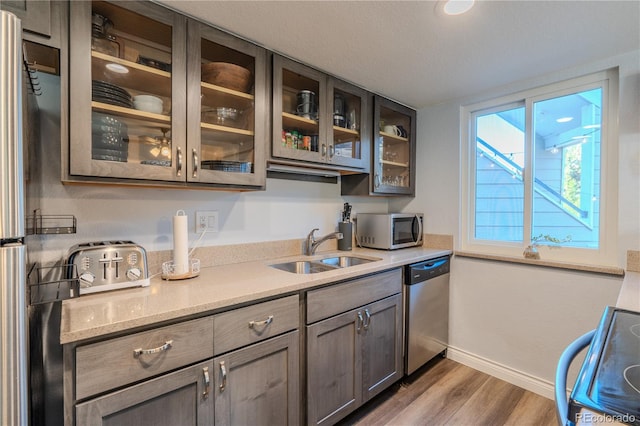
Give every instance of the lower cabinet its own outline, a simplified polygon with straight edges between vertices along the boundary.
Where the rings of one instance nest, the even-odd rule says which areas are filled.
[[[381,300],[366,304],[306,326],[307,336],[307,423],[311,425],[333,424],[352,412],[375,395],[402,377],[402,298],[399,292]],[[366,292],[366,286],[376,279],[375,275],[358,283],[349,283],[344,285],[344,297],[349,298],[349,292]],[[307,303],[313,304],[315,299],[319,301],[322,297],[319,293],[317,298],[310,296]],[[394,273],[385,277],[401,279],[401,274]],[[400,280],[394,288],[400,289]],[[330,287],[323,291],[336,291]]]
[[[209,360],[144,382],[76,405],[76,424],[85,426],[132,425],[168,426],[213,425],[214,417],[212,382],[213,361]]]
[[[215,425],[299,425],[300,400],[299,383],[299,331],[292,332],[258,343],[215,358]]]
[[[73,397],[67,400],[67,425],[114,425],[186,426],[215,425],[298,425],[300,421],[299,296],[292,295],[235,309],[209,316],[71,348],[74,380]]]
[[[397,380],[403,375],[402,334],[402,296],[398,294],[368,306],[364,308],[364,315],[367,326],[363,326],[362,357],[362,374],[363,402],[368,400]]]
[[[238,308],[201,318],[82,345],[67,347],[65,370],[73,386],[65,389],[65,422],[68,426],[149,425],[157,426],[236,425],[321,425],[334,424],[400,378],[402,374],[402,270],[398,268],[312,290],[306,292],[306,355],[306,365],[301,367],[300,295],[296,294]],[[306,383],[306,420],[301,404]]]
[[[362,337],[359,330],[360,324],[357,311],[350,311],[307,327],[307,348],[308,352],[307,381],[307,424],[331,424],[356,409],[362,401],[362,366],[361,355]]]

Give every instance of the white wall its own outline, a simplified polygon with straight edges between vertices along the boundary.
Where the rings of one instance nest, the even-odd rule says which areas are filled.
[[[545,395],[552,397],[550,386],[559,355],[570,342],[585,332],[596,327],[604,307],[615,303],[622,279],[618,277],[455,257],[451,276],[451,298],[450,339],[453,349],[449,355],[466,363],[504,377]],[[459,245],[460,173],[460,106],[620,65],[619,169],[618,252],[619,266],[625,267],[626,250],[640,250],[640,50],[601,62],[500,88],[492,92],[420,110],[418,114],[418,189],[416,198],[410,201],[391,201],[390,209],[402,208],[425,212],[427,233],[453,234],[455,245]]]

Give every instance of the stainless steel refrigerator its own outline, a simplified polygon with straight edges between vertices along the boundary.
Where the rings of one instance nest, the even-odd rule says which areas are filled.
[[[27,338],[26,266],[24,188],[23,155],[22,78],[22,39],[21,22],[11,13],[0,10],[0,425],[25,425],[29,424],[28,413],[28,395],[27,369],[28,361]]]

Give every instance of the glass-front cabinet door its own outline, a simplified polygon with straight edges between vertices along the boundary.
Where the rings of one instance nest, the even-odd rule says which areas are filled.
[[[330,109],[331,125],[328,134],[329,139],[327,161],[331,164],[356,168],[368,171],[370,162],[370,146],[371,110],[370,94],[364,90],[342,81],[334,78],[329,78],[327,99],[332,100],[329,104]]]
[[[364,90],[299,63],[274,54],[273,59],[273,93],[272,106],[273,112],[272,158],[334,166],[338,170],[368,171],[370,160],[370,94]]]
[[[320,163],[325,163],[329,152],[327,137],[328,123],[328,114],[326,96],[326,75],[318,71],[277,55],[273,55],[273,120],[272,153],[273,157]]]
[[[401,195],[414,195],[415,187],[415,157],[416,111],[379,96],[374,97],[374,114],[373,173],[373,187],[372,192],[378,194]]]
[[[186,90],[186,18],[150,2],[70,2],[70,121],[69,170],[71,175],[147,180],[183,181],[185,173],[184,157],[186,146],[186,104],[184,94]]]
[[[266,50],[257,46],[195,21],[190,21],[188,27],[187,116],[188,156],[187,161],[188,169],[187,180],[194,182],[256,186],[264,186],[266,182],[266,171],[265,158],[268,121],[267,111]]]

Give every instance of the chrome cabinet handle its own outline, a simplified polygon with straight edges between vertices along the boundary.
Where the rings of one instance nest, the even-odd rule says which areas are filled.
[[[327,149],[326,144],[322,144],[322,155],[324,158],[327,154]]]
[[[366,310],[365,308],[365,320],[363,324],[363,328],[366,330],[367,330],[371,322],[371,315],[367,308]]]
[[[181,149],[180,147],[177,147],[177,163],[176,161],[177,168],[176,172],[178,177],[180,177],[182,173],[182,167],[183,159]]]
[[[375,173],[374,176],[374,182],[375,188],[381,187],[380,186],[381,182],[380,177],[378,173]]]
[[[258,326],[264,326],[268,325],[273,321],[274,317],[275,316],[271,315],[266,319],[261,321],[250,321],[248,324],[249,328],[254,328]]]
[[[222,392],[225,390],[227,381],[227,373],[224,361],[220,361],[219,365],[220,367],[221,379],[221,383],[219,386],[220,392]]]
[[[196,149],[195,148],[192,150],[193,168],[192,177],[195,178],[197,177],[198,167],[198,157]]]
[[[203,368],[203,372],[204,386],[205,388],[203,392],[203,397],[206,399],[208,396],[210,388],[210,379],[208,370],[208,366]]]
[[[329,158],[333,158],[333,157],[335,153],[334,145],[329,145]]]
[[[362,314],[359,310],[357,314],[357,318],[356,331],[359,332],[360,332],[362,328],[364,322]]]
[[[158,353],[169,350],[172,346],[173,342],[173,340],[168,340],[162,345],[156,348],[148,349],[144,349],[140,348],[134,349],[133,353],[136,358],[140,356],[140,355],[153,354]]]

